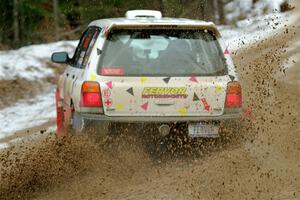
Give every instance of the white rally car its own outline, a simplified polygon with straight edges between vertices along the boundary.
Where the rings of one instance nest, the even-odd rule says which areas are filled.
[[[221,41],[220,34],[213,23],[179,18],[163,18],[159,11],[140,10],[136,11],[128,11],[125,18],[105,19],[94,21],[90,24],[82,36],[72,59],[64,51],[52,54],[52,62],[68,64],[66,70],[60,77],[56,94],[58,135],[64,135],[68,133],[83,133],[90,128],[95,129],[95,133],[101,135],[106,134],[110,131],[113,124],[124,123],[150,123],[157,126],[157,132],[167,136],[172,130],[173,124],[184,123],[186,127],[186,133],[192,137],[218,137],[221,124],[226,125],[229,121],[241,118],[241,108],[242,104],[241,87],[233,63],[226,45]]]

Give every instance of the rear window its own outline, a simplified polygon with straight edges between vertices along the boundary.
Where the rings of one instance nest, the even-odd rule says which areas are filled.
[[[192,74],[196,76],[215,76],[227,74],[227,67],[223,52],[216,38],[212,33],[203,30],[157,29],[141,29],[137,30],[112,30],[109,34],[103,50],[103,54],[100,59],[98,68],[101,75],[108,76],[189,76]]]

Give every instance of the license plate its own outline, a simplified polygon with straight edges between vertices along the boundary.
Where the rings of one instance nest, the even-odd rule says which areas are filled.
[[[210,138],[215,138],[219,137],[219,136],[218,132],[219,128],[218,126],[210,125],[211,124],[197,123],[193,123],[188,125],[188,135],[191,137],[195,138],[199,137]]]

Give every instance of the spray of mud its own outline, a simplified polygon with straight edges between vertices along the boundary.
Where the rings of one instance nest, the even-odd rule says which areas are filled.
[[[49,188],[54,187],[68,181],[75,177],[79,177],[95,171],[101,171],[102,177],[99,182],[105,182],[109,175],[108,179],[117,178],[121,180],[129,176],[133,172],[136,167],[141,166],[147,163],[147,159],[139,149],[127,143],[118,141],[118,148],[112,147],[114,144],[110,143],[109,145],[97,143],[89,138],[84,136],[59,139],[54,136],[45,136],[40,139],[31,143],[19,144],[8,149],[0,152],[0,159],[1,163],[0,168],[0,195],[1,199],[25,199],[34,197],[36,193],[47,191]],[[103,194],[106,188],[103,186]]]

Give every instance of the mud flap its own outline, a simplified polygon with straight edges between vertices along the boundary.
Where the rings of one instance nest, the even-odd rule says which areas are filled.
[[[57,136],[66,136],[66,130],[63,125],[64,113],[63,107],[60,97],[59,93],[59,89],[56,89],[56,96],[55,94],[56,100],[56,105],[57,117],[56,121],[57,127]]]

